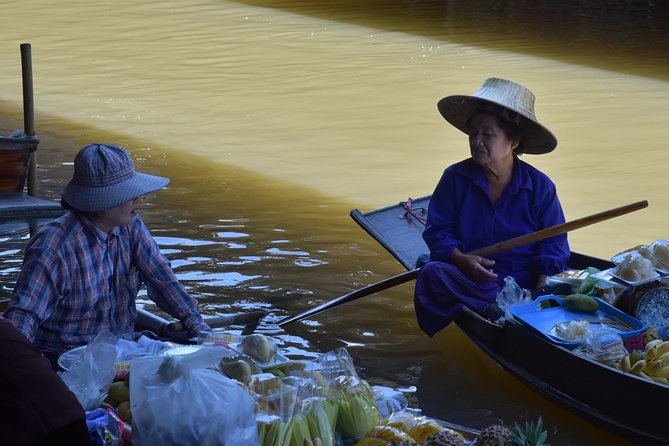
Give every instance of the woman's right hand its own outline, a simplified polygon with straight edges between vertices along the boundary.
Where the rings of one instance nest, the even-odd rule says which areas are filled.
[[[451,263],[458,267],[467,277],[476,282],[483,282],[489,280],[495,279],[499,276],[493,272],[492,267],[495,263],[495,261],[481,256],[464,254],[462,253],[456,248],[451,255],[450,259]]]

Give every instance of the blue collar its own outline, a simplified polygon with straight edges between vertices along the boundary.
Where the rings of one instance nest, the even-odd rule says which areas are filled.
[[[530,176],[529,169],[529,165],[514,155],[514,166],[511,180],[508,186],[510,194],[514,194],[524,188],[529,190],[533,190],[534,184]],[[485,191],[488,191],[488,183],[482,168],[470,158],[460,163],[456,170],[460,174],[470,179],[472,183],[476,185]]]

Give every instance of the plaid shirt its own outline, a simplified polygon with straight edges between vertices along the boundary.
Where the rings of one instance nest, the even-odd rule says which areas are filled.
[[[106,330],[119,334],[132,332],[136,317],[135,299],[142,283],[146,283],[148,296],[163,310],[180,320],[192,334],[209,328],[199,314],[197,301],[189,296],[175,275],[167,258],[160,252],[157,244],[139,216],[131,224],[115,228],[108,234],[93,225],[87,218],[69,212],[60,218],[44,226],[30,241],[27,247],[22,268],[6,315],[37,348],[47,352],[60,353],[88,343],[99,333]]]

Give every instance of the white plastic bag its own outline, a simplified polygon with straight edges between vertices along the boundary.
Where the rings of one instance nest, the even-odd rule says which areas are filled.
[[[577,353],[599,362],[610,365],[620,360],[628,354],[621,336],[618,331],[610,327],[591,324],[584,334],[582,343],[578,348],[574,350]]]
[[[117,358],[116,344],[118,337],[109,332],[104,332],[96,336],[91,343],[86,346],[79,361],[75,362],[68,370],[59,374],[69,389],[73,392],[84,409],[88,411],[97,408],[104,399],[116,373],[114,365]]]
[[[164,356],[137,358],[131,362],[130,385],[130,397],[133,422],[133,444],[139,446],[191,446],[212,446],[259,445],[257,430],[254,413],[254,401],[250,394],[214,368],[222,358],[230,355],[228,349],[209,347],[184,356]]]
[[[505,284],[502,290],[499,291],[496,298],[499,308],[503,311],[505,311],[512,306],[518,304],[532,303],[532,293],[528,290],[520,287],[512,276],[506,276],[504,279]]]

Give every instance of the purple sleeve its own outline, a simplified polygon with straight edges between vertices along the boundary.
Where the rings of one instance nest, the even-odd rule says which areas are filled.
[[[462,250],[462,243],[456,239],[454,235],[456,228],[458,213],[456,207],[456,200],[454,199],[458,192],[454,174],[452,169],[447,169],[442,176],[434,191],[429,204],[426,227],[423,233],[423,237],[430,251],[431,260],[449,261],[452,251],[456,248]]]
[[[550,275],[557,274],[565,269],[570,255],[567,234],[562,234],[538,242],[536,246],[536,254],[533,260],[533,268],[536,273]],[[539,225],[538,230],[565,223],[565,219],[562,207],[558,197],[556,188],[553,182],[545,176],[544,179],[545,183],[539,188],[543,193],[536,202],[537,212]]]

